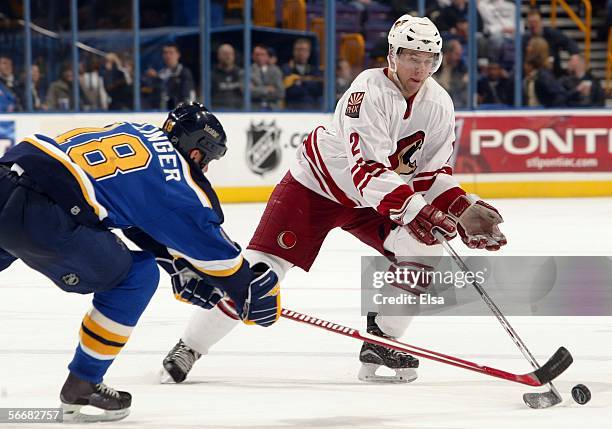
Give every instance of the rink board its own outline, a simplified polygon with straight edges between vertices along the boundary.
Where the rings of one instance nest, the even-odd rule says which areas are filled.
[[[455,150],[451,161],[455,167],[455,174],[465,189],[487,198],[514,197],[587,197],[612,195],[612,112],[604,110],[538,110],[457,112]],[[332,116],[327,114],[267,113],[219,113],[219,117],[227,132],[229,151],[222,160],[212,164],[208,175],[224,202],[257,202],[266,201],[275,185],[283,176],[295,158],[295,152],[309,132],[319,125],[329,126]],[[103,126],[119,121],[162,123],[166,115],[161,113],[118,114],[114,113],[59,114],[16,114],[0,115],[0,153],[29,134],[40,133],[52,136],[79,126]]]

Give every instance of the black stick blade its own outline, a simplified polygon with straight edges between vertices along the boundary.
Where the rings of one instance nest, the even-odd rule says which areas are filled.
[[[533,372],[534,377],[538,379],[541,384],[547,384],[553,380],[561,374],[573,363],[573,359],[569,351],[565,347],[560,347],[550,359],[543,365],[540,368]]]

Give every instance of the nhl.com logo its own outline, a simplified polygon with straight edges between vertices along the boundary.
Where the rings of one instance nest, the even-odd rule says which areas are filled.
[[[282,153],[280,142],[281,129],[277,126],[275,120],[267,124],[264,121],[257,123],[252,122],[247,132],[246,160],[248,168],[256,174],[260,175],[273,170],[280,164]]]

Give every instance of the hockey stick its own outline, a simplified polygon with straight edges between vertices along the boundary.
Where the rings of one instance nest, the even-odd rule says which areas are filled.
[[[524,356],[530,363],[536,372],[540,371],[550,364],[550,360],[541,367],[533,355],[494,302],[479,283],[474,280],[471,283],[492,312]],[[553,377],[542,384],[549,384],[550,389],[546,392],[528,393],[523,394],[523,400],[529,407],[538,409],[551,407],[562,402],[562,398],[558,391],[552,383]],[[465,274],[471,271],[463,260],[444,237],[441,233],[435,232],[434,234],[449,254],[453,260]],[[555,355],[559,354],[563,350],[562,355],[558,364],[561,368],[551,368],[547,369],[559,374],[564,371],[574,361],[570,353],[562,346]]]
[[[506,380],[530,386],[542,386],[558,376],[571,364],[571,357],[566,349],[562,347],[539,369],[527,374],[516,374],[491,367],[481,365],[459,358],[418,347],[392,339],[377,336],[348,327],[294,311],[282,308],[281,316],[285,318],[359,340],[378,345],[424,358]],[[570,362],[566,361],[569,356]]]

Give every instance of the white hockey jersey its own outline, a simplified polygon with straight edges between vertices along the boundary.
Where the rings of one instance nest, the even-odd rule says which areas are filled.
[[[349,207],[371,207],[397,221],[396,215],[405,209],[408,198],[416,192],[423,194],[427,202],[444,211],[456,197],[465,193],[452,176],[452,168],[448,163],[453,153],[455,122],[453,105],[450,96],[434,79],[428,77],[418,92],[407,101],[396,86],[387,76],[388,70],[379,68],[362,71],[339,101],[334,114],[332,128],[317,127],[307,138],[297,153],[297,161],[291,168],[291,174],[296,180],[316,193]]]

